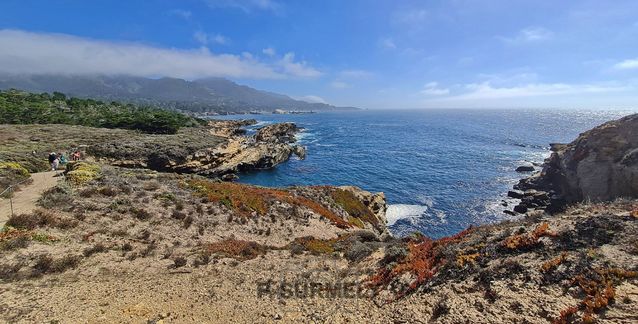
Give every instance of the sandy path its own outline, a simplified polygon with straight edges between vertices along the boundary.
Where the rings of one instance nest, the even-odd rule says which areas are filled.
[[[56,185],[59,180],[64,177],[54,177],[57,172],[48,171],[50,172],[33,173],[31,177],[34,181],[27,186],[23,187],[21,190],[14,193],[13,202],[13,209],[15,214],[28,213],[32,211],[36,208],[36,202],[43,192]],[[11,214],[11,207],[9,199],[0,199],[0,228],[7,221]]]

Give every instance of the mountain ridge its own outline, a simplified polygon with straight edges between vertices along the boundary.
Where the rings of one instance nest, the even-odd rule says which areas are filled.
[[[150,105],[187,112],[199,114],[210,113],[214,114],[235,113],[244,113],[252,111],[273,111],[277,109],[288,111],[320,111],[349,110],[358,109],[351,107],[338,107],[323,103],[313,103],[294,99],[289,96],[252,88],[227,79],[218,77],[199,79],[191,81],[177,78],[165,77],[155,79],[150,78],[122,75],[111,76],[107,75],[58,75],[48,74],[26,75],[6,75],[0,75],[0,89],[8,89],[13,88],[33,92],[60,92],[70,96],[106,100],[114,100],[134,103],[140,105]]]

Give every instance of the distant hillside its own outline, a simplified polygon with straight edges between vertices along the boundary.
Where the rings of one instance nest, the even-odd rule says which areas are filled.
[[[244,86],[222,78],[210,78],[191,81],[174,78],[149,79],[149,78],[125,76],[84,76],[62,75],[26,75],[22,76],[8,75],[0,75],[0,89],[8,89],[12,88],[35,92],[60,92],[71,96],[98,99],[109,101],[116,100],[198,113],[213,112],[217,113],[258,111],[272,111],[276,109],[304,111],[317,111],[355,109],[350,107],[346,108],[319,103],[311,103],[293,99],[288,96],[259,90]]]

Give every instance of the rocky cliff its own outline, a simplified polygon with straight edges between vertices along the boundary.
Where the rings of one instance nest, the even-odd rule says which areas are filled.
[[[221,143],[217,145],[194,147],[169,147],[160,143],[150,146],[146,146],[130,155],[121,154],[132,150],[126,148],[132,144],[127,141],[99,143],[91,146],[87,149],[87,153],[99,161],[103,161],[116,166],[149,168],[158,171],[201,174],[211,177],[221,177],[228,180],[235,178],[235,173],[256,169],[264,169],[271,168],[287,160],[294,154],[301,158],[305,158],[305,149],[301,146],[293,144],[296,140],[294,136],[299,130],[295,124],[291,123],[274,124],[259,128],[254,136],[246,136],[242,127],[254,124],[254,120],[247,121],[211,121],[200,136],[221,138]]]
[[[530,208],[547,208],[551,211],[560,210],[564,205],[586,200],[595,201],[606,201],[621,197],[630,198],[638,197],[638,113],[617,120],[608,122],[581,134],[577,139],[568,144],[551,144],[552,154],[546,161],[541,172],[521,181],[515,188],[525,192],[511,192],[510,196],[521,196],[516,198],[523,198],[522,206],[519,210]]]

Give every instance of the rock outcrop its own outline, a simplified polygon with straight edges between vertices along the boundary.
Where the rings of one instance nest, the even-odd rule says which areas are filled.
[[[259,142],[280,143],[294,143],[296,140],[294,136],[300,129],[293,123],[281,123],[269,125],[259,129],[255,135],[255,140]]]
[[[116,166],[149,168],[157,171],[201,174],[212,177],[220,177],[227,180],[235,179],[232,175],[240,172],[257,169],[268,169],[288,160],[293,154],[303,159],[306,153],[303,146],[293,144],[296,140],[294,135],[300,130],[294,123],[285,123],[269,125],[258,129],[254,136],[246,136],[244,127],[256,124],[255,120],[226,121],[216,120],[210,122],[206,127],[199,131],[199,136],[217,138],[214,145],[194,145],[187,143],[181,146],[177,145],[169,145],[157,138],[147,143],[109,142],[101,143],[88,147],[87,153],[99,161],[103,161]]]
[[[638,197],[638,113],[618,120],[608,122],[581,134],[577,139],[568,144],[552,144],[551,149],[554,153],[546,160],[542,171],[529,178],[521,180],[514,188],[525,191],[533,188],[537,192],[526,202],[524,196],[522,204],[529,208],[546,208],[551,212],[560,210],[564,205],[586,200],[597,201],[607,201],[621,197],[633,198]]]

